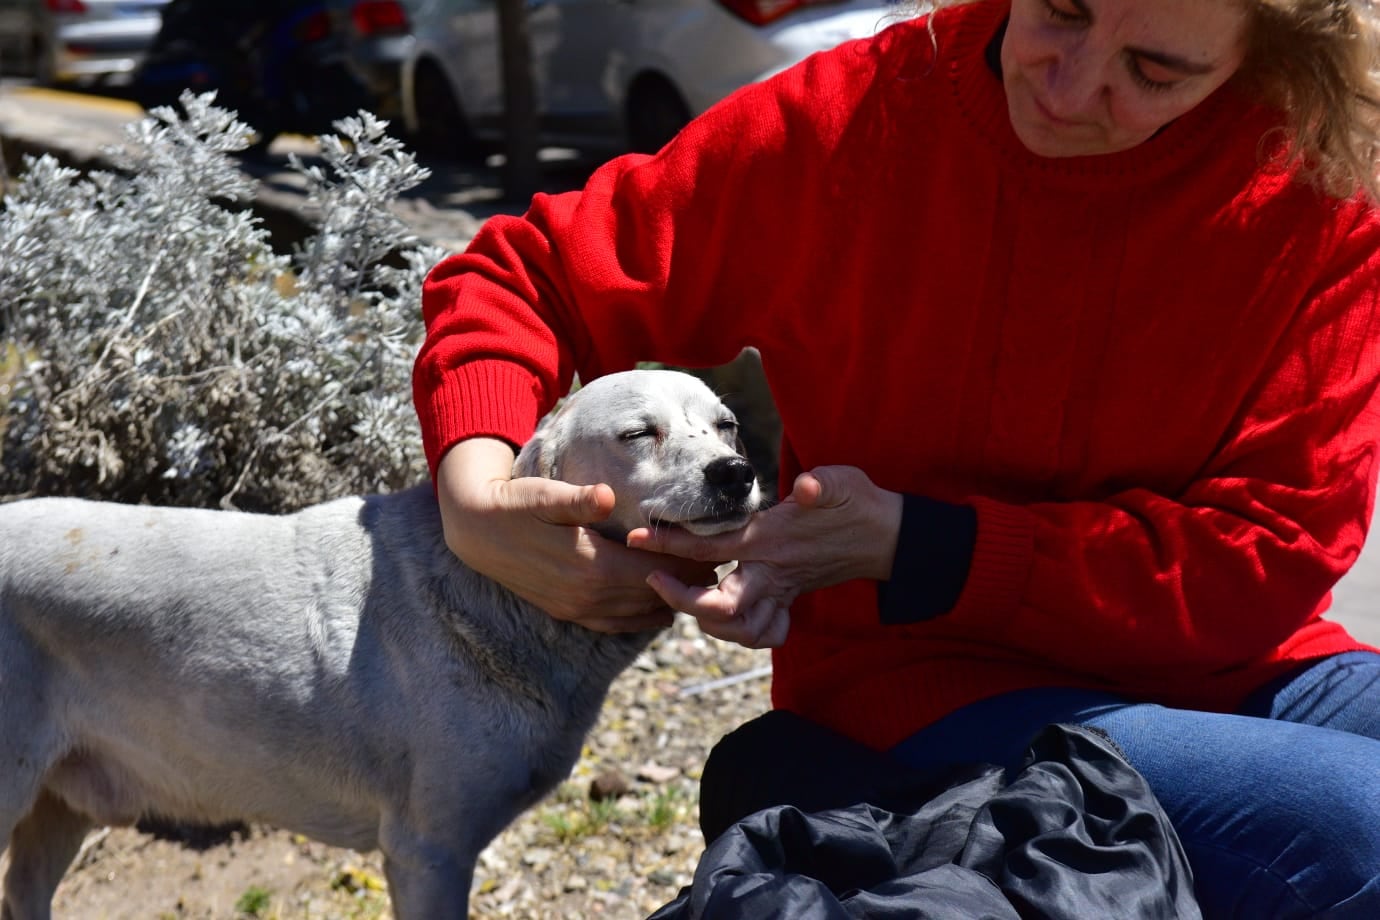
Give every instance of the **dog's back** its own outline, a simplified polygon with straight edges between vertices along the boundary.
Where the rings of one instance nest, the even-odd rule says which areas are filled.
[[[34,703],[18,707],[8,692],[0,704],[0,751],[23,744],[27,761],[47,767],[46,785],[98,823],[129,823],[153,805],[172,817],[214,821],[247,817],[236,809],[216,811],[221,802],[259,802],[268,812],[306,801],[298,782],[317,795],[340,751],[309,740],[351,731],[337,719],[356,702],[337,697],[369,696],[350,672],[362,650],[355,599],[369,589],[371,547],[366,532],[352,525],[364,503],[357,499],[330,503],[300,515],[278,517],[86,502],[70,499],[37,499],[0,507],[0,564],[6,574],[0,598],[0,663],[29,672]],[[372,835],[340,826],[360,823],[361,814],[316,831],[348,845],[373,846]],[[18,719],[29,720],[21,731],[6,730]]]

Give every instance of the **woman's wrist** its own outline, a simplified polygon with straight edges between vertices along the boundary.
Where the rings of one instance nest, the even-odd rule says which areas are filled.
[[[866,551],[864,577],[878,581],[888,580],[892,573],[899,540],[903,516],[904,496],[900,493],[876,487],[874,501],[875,507],[867,518],[874,524],[862,547]]]
[[[438,491],[445,491],[453,496],[474,488],[480,484],[511,479],[513,465],[516,455],[511,445],[501,439],[486,437],[473,437],[458,442],[445,453],[438,464],[436,478]]]

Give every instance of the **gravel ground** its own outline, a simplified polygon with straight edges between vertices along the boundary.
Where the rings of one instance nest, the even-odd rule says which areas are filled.
[[[748,650],[703,636],[691,619],[681,616],[617,682],[571,776],[557,791],[514,823],[482,854],[471,899],[472,917],[526,920],[643,918],[670,900],[688,883],[704,845],[698,830],[697,780],[710,747],[724,733],[769,708],[769,653]],[[168,918],[391,918],[379,856],[327,847],[272,828],[252,827],[217,845],[198,849],[126,829],[93,832],[80,859],[61,885],[54,906],[58,920],[164,920]]]

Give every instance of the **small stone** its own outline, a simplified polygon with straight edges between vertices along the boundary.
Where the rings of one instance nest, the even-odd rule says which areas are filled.
[[[586,868],[587,874],[607,878],[616,875],[620,870],[620,863],[613,855],[606,853],[593,855],[589,860]]]
[[[655,885],[664,886],[672,886],[677,884],[677,876],[675,872],[669,869],[663,868],[658,868],[650,872],[647,877],[648,881]]]
[[[509,865],[507,860],[493,847],[488,847],[481,851],[478,862],[487,871],[497,873],[505,872]]]
[[[502,884],[493,894],[493,900],[498,903],[505,904],[513,902],[518,895],[523,885],[521,877],[514,876]]]
[[[592,779],[589,788],[589,797],[592,801],[599,802],[620,797],[628,793],[632,787],[629,780],[621,771],[614,769],[609,769],[600,773]]]
[[[652,761],[648,761],[639,768],[637,776],[639,780],[656,784],[665,784],[678,777],[681,772],[679,768],[661,765]]]
[[[522,860],[523,864],[535,869],[540,869],[548,864],[551,860],[554,854],[549,848],[537,847],[529,850],[523,855]]]

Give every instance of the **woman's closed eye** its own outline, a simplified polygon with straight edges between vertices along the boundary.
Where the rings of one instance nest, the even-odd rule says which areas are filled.
[[[1068,0],[1044,0],[1046,14],[1053,22],[1069,25],[1083,23],[1088,19],[1087,12],[1077,4]]]
[[[1176,87],[1182,78],[1164,66],[1128,52],[1128,69],[1134,82],[1144,89],[1154,92],[1168,91]]]

